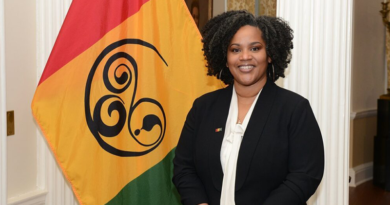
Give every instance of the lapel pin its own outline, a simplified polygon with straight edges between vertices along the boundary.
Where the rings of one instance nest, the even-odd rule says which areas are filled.
[[[215,129],[215,132],[221,132],[222,130],[222,128],[219,128]]]

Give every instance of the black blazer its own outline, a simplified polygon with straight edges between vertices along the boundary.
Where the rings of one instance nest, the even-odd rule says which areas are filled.
[[[320,130],[308,101],[304,98],[290,91],[280,88],[268,79],[259,97],[243,137],[239,152],[236,175],[235,199],[236,205],[303,205],[316,190],[323,176],[324,164],[324,150]],[[174,174],[173,181],[179,192],[183,205],[195,205],[206,202],[210,205],[219,205],[223,177],[223,173],[220,158],[220,152],[232,94],[232,86],[206,94],[195,100],[192,108],[189,112],[178,143],[174,160]],[[222,131],[215,130],[222,127]]]

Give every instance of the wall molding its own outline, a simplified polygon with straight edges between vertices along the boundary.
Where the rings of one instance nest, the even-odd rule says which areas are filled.
[[[321,129],[326,154],[324,176],[321,183],[316,192],[308,201],[308,205],[323,205],[327,204],[348,205],[349,193],[348,186],[349,176],[349,152],[351,88],[352,36],[353,0],[346,0],[342,1],[336,0],[319,1],[303,0],[297,1],[277,0],[277,16],[287,20],[294,31],[294,48],[291,53],[293,57],[290,66],[286,71],[286,78],[282,81],[283,87],[298,93],[308,99]]]
[[[61,170],[55,160],[52,151],[50,150],[37,124],[37,187],[42,190],[47,190],[47,194],[45,194],[43,204],[68,205],[78,205],[70,186],[63,175]],[[72,1],[70,0],[36,0],[36,19],[37,33],[36,37],[37,45],[37,71],[36,82],[38,83],[59,32],[68,10]],[[17,205],[25,205],[23,204],[14,204]],[[39,203],[32,205],[40,205]]]
[[[6,204],[7,198],[7,144],[6,123],[6,91],[5,60],[5,33],[4,4],[4,0],[0,0],[0,204]]]
[[[8,205],[45,205],[47,190],[38,190],[28,193],[15,197],[8,199]]]
[[[369,162],[352,168],[350,168],[349,173],[350,173],[351,181],[349,184],[350,187],[355,187],[373,178],[373,162]]]
[[[359,119],[364,118],[372,117],[377,116],[377,109],[375,108],[371,108],[373,109],[369,109],[355,112],[351,112],[350,117],[351,120]]]

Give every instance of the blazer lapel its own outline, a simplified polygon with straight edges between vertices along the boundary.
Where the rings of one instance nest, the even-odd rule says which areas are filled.
[[[213,106],[212,112],[210,116],[213,116],[213,123],[211,123],[210,137],[209,154],[209,166],[214,186],[219,190],[221,190],[223,178],[223,172],[220,157],[221,146],[225,131],[225,127],[229,111],[232,94],[232,85],[229,85],[227,88],[223,89],[216,102]],[[222,130],[215,130],[222,127]]]
[[[235,191],[239,190],[243,185],[249,170],[250,165],[256,148],[261,137],[263,129],[267,122],[268,117],[271,111],[275,96],[276,91],[276,85],[272,81],[268,79],[266,84],[263,89],[257,101],[254,109],[243,137],[239,152],[237,164]]]

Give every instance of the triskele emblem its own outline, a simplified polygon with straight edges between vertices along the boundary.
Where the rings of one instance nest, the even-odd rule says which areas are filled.
[[[135,50],[134,47],[140,47],[145,50],[146,49],[153,55],[158,55],[164,64],[168,66],[164,59],[153,45],[139,39],[123,39],[108,46],[102,51],[94,63],[88,76],[85,92],[85,114],[87,123],[91,132],[101,147],[106,151],[114,155],[125,157],[132,157],[141,156],[149,153],[158,147],[161,143],[164,137],[166,128],[166,118],[164,110],[161,104],[155,99],[144,97],[140,97],[136,100],[136,95],[138,79],[138,66],[136,60],[128,53],[128,48]],[[142,59],[146,59],[144,52],[142,52]],[[149,68],[143,67],[139,69],[147,69]]]

